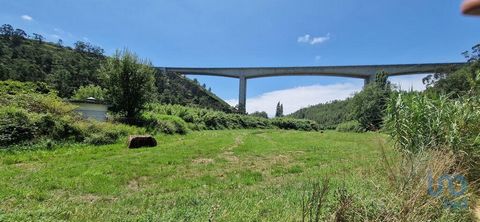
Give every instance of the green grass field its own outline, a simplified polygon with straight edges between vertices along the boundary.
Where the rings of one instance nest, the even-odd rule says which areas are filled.
[[[55,221],[62,220],[85,221],[200,221],[291,221],[301,219],[302,209],[301,201],[304,187],[310,183],[329,176],[334,187],[344,187],[358,195],[367,197],[382,184],[378,171],[380,160],[379,142],[385,138],[380,134],[370,133],[363,134],[328,132],[307,132],[272,130],[232,130],[228,131],[209,131],[193,132],[185,136],[158,136],[158,147],[130,150],[123,143],[95,147],[80,145],[49,150],[26,151],[17,153],[0,153],[0,221]]]

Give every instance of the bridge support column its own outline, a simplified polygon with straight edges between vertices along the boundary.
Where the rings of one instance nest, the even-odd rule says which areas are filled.
[[[247,81],[245,76],[240,76],[239,79],[239,102],[238,106],[239,110],[242,114],[245,114],[246,112],[246,95],[247,85]]]
[[[368,85],[370,83],[375,82],[376,75],[370,75],[369,77],[364,79],[364,86]]]

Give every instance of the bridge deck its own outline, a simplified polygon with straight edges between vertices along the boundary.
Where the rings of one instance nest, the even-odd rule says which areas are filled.
[[[349,66],[322,66],[300,67],[259,67],[237,68],[192,68],[170,67],[163,67],[159,69],[169,72],[175,72],[183,74],[220,76],[225,77],[238,78],[245,77],[246,79],[277,76],[298,76],[309,75],[332,76],[367,79],[379,71],[386,71],[390,76],[416,74],[429,73],[433,73],[440,69],[449,68],[455,68],[465,64],[463,63],[429,63],[427,64],[411,64],[389,65],[371,65]]]

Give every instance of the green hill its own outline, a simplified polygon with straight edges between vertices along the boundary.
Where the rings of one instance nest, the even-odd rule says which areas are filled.
[[[27,35],[26,32],[20,29],[15,29],[9,25],[4,25],[0,27],[0,80],[12,80],[38,82],[45,82],[59,92],[58,95],[64,98],[70,98],[79,86],[94,85],[105,87],[104,79],[97,70],[107,57],[105,56],[102,48],[80,41],[76,42],[73,47],[63,45],[61,39],[58,43],[45,42],[43,37],[37,34]],[[156,81],[159,94],[159,102],[170,104],[177,104],[211,109],[228,112],[233,112],[235,109],[196,82],[174,73],[163,74],[159,71],[156,77]]]
[[[236,112],[234,108],[211,92],[204,87],[199,85],[198,82],[194,81],[176,73],[171,73],[171,72],[163,74],[159,71],[156,80],[156,84],[159,91],[159,102],[165,104],[174,104],[212,109],[229,113]]]
[[[317,122],[322,128],[329,129],[335,129],[338,124],[339,124],[353,119],[350,114],[350,107],[351,99],[344,100],[336,100],[328,103],[315,105],[305,108],[303,108],[289,115],[291,117],[296,118],[313,120]]]

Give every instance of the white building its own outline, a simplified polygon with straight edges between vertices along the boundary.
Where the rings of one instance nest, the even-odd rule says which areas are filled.
[[[85,100],[70,100],[69,102],[77,106],[79,106],[74,110],[79,113],[83,116],[82,117],[95,119],[99,121],[106,121],[107,117],[108,105],[104,103],[101,101],[99,101],[92,97],[90,97]]]

